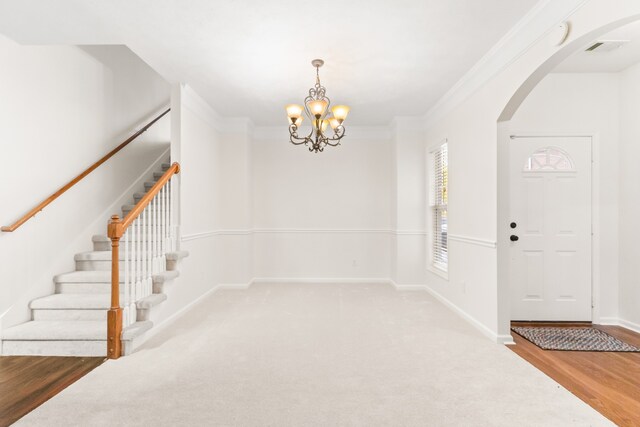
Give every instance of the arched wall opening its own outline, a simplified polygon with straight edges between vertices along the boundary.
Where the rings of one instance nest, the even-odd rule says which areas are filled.
[[[511,122],[519,108],[531,93],[550,72],[569,57],[589,43],[601,36],[635,21],[640,21],[640,14],[635,13],[622,18],[612,20],[608,23],[604,23],[574,39],[561,48],[535,69],[513,94],[501,112],[497,121],[497,253],[497,277],[498,281],[497,294],[497,312],[498,334],[504,336],[509,335],[511,316],[510,287],[511,246],[509,225],[510,219],[510,210],[509,201],[510,193],[509,170],[509,142],[513,131]],[[599,303],[599,296],[602,284],[597,281],[592,282],[593,300],[593,309],[592,318],[595,324],[600,322]],[[593,219],[594,230],[599,230],[603,224],[598,224],[599,216],[595,215]],[[598,269],[599,258],[596,254],[593,259],[593,268]],[[593,238],[596,245],[599,233],[595,232]]]

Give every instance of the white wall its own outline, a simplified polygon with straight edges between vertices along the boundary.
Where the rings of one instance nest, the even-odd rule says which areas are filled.
[[[619,193],[620,204],[619,215],[619,228],[620,232],[619,245],[620,269],[619,314],[622,324],[640,331],[640,244],[640,184],[640,169],[638,165],[640,154],[640,63],[620,73],[620,166]]]
[[[276,279],[360,279],[365,278],[386,279],[390,277],[391,255],[390,250],[391,228],[391,166],[392,145],[389,131],[385,128],[347,128],[347,135],[339,147],[327,147],[323,153],[311,153],[305,146],[295,146],[290,143],[286,125],[276,128],[255,128],[252,155],[254,247],[254,274],[256,278]]]
[[[426,265],[428,257],[426,221],[427,197],[426,152],[424,148],[424,132],[419,119],[406,117],[397,117],[392,124],[393,133],[392,178],[392,222],[394,230],[392,237],[392,266],[391,277],[398,286],[424,285],[426,278]]]
[[[82,47],[22,46],[0,35],[0,156],[3,166],[0,172],[0,223],[9,225],[117,145],[135,131],[135,127],[169,101],[169,85],[127,48],[122,46],[88,46]],[[29,315],[28,304],[30,300],[53,292],[52,275],[74,270],[73,255],[78,252],[92,250],[91,234],[106,234],[106,222],[111,213],[120,213],[119,206],[113,205],[123,193],[169,146],[169,119],[163,119],[149,131],[13,233],[0,233],[0,317],[4,328],[27,320]]]
[[[618,313],[618,181],[620,174],[618,165],[619,153],[619,75],[615,73],[553,73],[544,78],[527,97],[509,123],[511,134],[578,135],[593,135],[593,222],[594,226],[593,247],[593,277],[595,304],[594,322],[599,323],[601,318],[616,318]]]
[[[509,341],[508,281],[497,262],[507,263],[508,230],[497,229],[497,224],[506,221],[508,209],[503,198],[498,199],[500,188],[498,177],[505,176],[499,168],[498,157],[502,155],[506,142],[498,143],[498,121],[507,120],[535,84],[565,58],[590,41],[640,14],[640,3],[632,0],[623,0],[613,3],[603,0],[591,0],[570,16],[571,32],[563,46],[559,47],[553,41],[554,34],[550,33],[538,40],[509,64],[495,71],[494,77],[463,100],[454,99],[441,105],[456,105],[438,114],[430,114],[425,144],[433,144],[447,137],[449,145],[449,279],[445,280],[435,274],[428,274],[427,280],[430,290],[459,311],[480,329],[498,341]]]
[[[167,289],[168,299],[154,312],[154,321],[159,323],[188,306],[203,295],[221,285],[246,285],[252,279],[252,257],[250,173],[251,152],[249,123],[245,120],[222,119],[207,103],[187,85],[175,85],[172,91],[172,158],[180,163],[181,171],[174,181],[173,188],[179,190],[177,203],[181,237],[180,249],[189,251],[189,257],[184,259],[179,267],[180,275]]]

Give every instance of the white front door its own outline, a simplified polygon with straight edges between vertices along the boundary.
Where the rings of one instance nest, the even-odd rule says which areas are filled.
[[[563,321],[591,321],[592,306],[591,293],[591,137],[517,137],[509,141],[510,163],[510,224],[503,224],[510,232],[510,274],[511,320]]]

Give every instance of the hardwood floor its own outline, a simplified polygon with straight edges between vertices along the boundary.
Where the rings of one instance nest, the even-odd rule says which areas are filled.
[[[551,351],[542,349],[518,335],[512,332],[516,345],[509,348],[614,422],[621,426],[640,426],[640,353],[589,352],[571,351]],[[640,335],[621,327],[584,324],[513,322],[511,326],[590,326],[604,331],[630,344],[640,347]]]
[[[8,426],[67,387],[74,382],[104,362],[104,358],[55,357],[6,356],[0,358],[0,426]]]

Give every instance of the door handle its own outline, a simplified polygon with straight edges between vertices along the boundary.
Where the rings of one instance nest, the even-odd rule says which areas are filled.
[[[520,238],[516,235],[511,235],[510,238],[511,241],[514,242],[518,241],[519,239]]]

